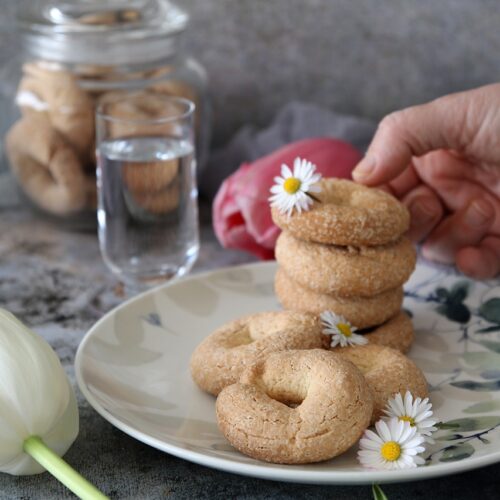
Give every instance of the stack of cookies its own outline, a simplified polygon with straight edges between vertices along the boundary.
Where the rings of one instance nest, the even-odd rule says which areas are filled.
[[[321,190],[314,204],[304,212],[281,213],[273,207],[273,219],[283,230],[276,245],[276,256],[280,265],[275,280],[276,295],[288,311],[264,312],[243,317],[224,325],[203,340],[191,356],[191,374],[198,387],[216,396],[216,412],[219,429],[234,447],[251,457],[273,463],[301,464],[326,460],[341,454],[358,441],[365,429],[383,416],[388,403],[395,395],[422,399],[428,396],[427,380],[418,366],[403,354],[410,348],[413,335],[411,321],[401,310],[404,283],[415,267],[415,251],[405,235],[409,225],[409,213],[397,200],[385,192],[360,186],[346,180],[324,179],[319,182]],[[347,345],[333,341],[330,335],[349,337],[353,332],[352,326],[358,327],[370,345]],[[332,321],[317,316],[325,311],[334,312]],[[359,336],[351,336],[352,344],[361,343]]]
[[[319,184],[322,191],[315,196],[319,199],[308,211],[286,215],[273,207],[272,212],[274,222],[283,230],[276,244],[276,257],[279,267],[275,280],[275,291],[280,302],[287,309],[317,314],[329,310],[343,317],[363,333],[373,333],[367,336],[369,342],[380,343],[405,351],[409,349],[413,336],[410,319],[401,310],[404,284],[414,269],[416,261],[416,253],[410,241],[405,235],[409,226],[409,213],[401,203],[388,193],[356,184],[347,180],[324,178]]]

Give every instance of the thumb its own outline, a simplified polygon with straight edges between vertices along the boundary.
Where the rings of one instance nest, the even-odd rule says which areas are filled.
[[[421,156],[431,151],[442,148],[462,150],[473,125],[470,121],[469,107],[476,91],[471,91],[446,96],[426,104],[412,107],[387,115],[381,122],[365,156],[352,173],[354,180],[367,185],[377,185],[388,182],[398,176],[409,164],[413,156]],[[480,117],[475,117],[474,122],[479,123]]]

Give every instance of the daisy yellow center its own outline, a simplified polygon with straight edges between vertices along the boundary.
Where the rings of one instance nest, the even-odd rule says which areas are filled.
[[[404,416],[400,416],[399,419],[401,421],[405,421],[410,423],[410,426],[414,427],[415,426],[415,422],[414,418],[410,417],[406,415],[402,415]]]
[[[294,194],[300,189],[301,185],[301,181],[298,179],[294,177],[290,177],[285,180],[285,181],[283,185],[284,190],[289,194]]]
[[[352,334],[351,326],[349,324],[343,323],[338,323],[337,326],[338,329],[341,333],[343,335],[346,337],[350,337]]]
[[[380,451],[383,458],[388,461],[392,462],[398,460],[401,455],[401,447],[397,442],[393,441],[389,441],[384,443]]]

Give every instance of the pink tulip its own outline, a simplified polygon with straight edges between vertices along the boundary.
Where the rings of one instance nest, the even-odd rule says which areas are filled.
[[[274,259],[274,246],[280,230],[272,221],[269,202],[270,190],[275,176],[280,175],[281,165],[286,164],[293,169],[293,160],[298,157],[308,160],[317,166],[317,170],[325,177],[351,178],[351,171],[361,158],[360,152],[346,142],[329,138],[318,138],[299,141],[287,145],[270,154],[251,163],[242,164],[240,168],[223,182],[215,198],[213,206],[213,222],[215,232],[220,242],[224,247],[244,250],[252,253],[262,259]]]

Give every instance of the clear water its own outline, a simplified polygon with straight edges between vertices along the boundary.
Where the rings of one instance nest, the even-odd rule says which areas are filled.
[[[162,137],[132,137],[103,142],[98,147],[98,169],[99,203],[98,212],[99,240],[103,257],[108,266],[126,282],[133,285],[147,284],[179,276],[189,271],[198,256],[199,240],[196,178],[193,146],[187,141]],[[172,167],[178,162],[177,172]]]

